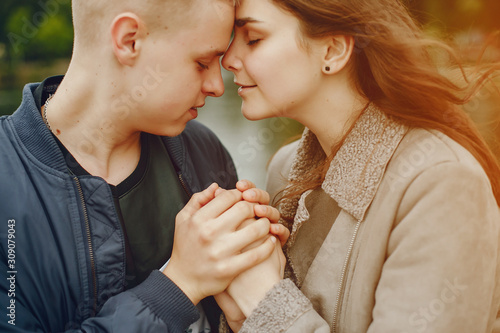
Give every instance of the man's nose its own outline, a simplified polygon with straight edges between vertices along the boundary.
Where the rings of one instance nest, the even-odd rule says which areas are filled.
[[[219,97],[223,95],[224,91],[224,85],[220,67],[218,65],[217,68],[211,69],[206,80],[204,82],[202,88],[202,92],[208,96]]]

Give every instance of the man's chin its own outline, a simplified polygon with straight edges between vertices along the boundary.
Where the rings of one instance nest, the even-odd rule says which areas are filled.
[[[173,137],[180,135],[184,130],[187,124],[188,123],[183,123],[185,124],[181,124],[174,126],[170,126],[167,128],[162,128],[147,132],[151,134],[160,136]]]

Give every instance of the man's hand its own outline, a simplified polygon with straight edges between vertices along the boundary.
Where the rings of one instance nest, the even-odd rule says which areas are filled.
[[[238,190],[223,191],[216,194],[218,186],[214,184],[207,189],[194,195],[188,203],[176,217],[176,229],[172,254],[169,264],[163,273],[168,277],[196,304],[202,299],[210,295],[218,294],[225,290],[234,277],[267,259],[275,250],[276,238],[269,235],[270,225],[269,219],[265,218],[255,219],[255,203],[244,202],[242,193]],[[258,241],[262,243],[243,252],[246,247]],[[245,221],[245,227],[239,227]]]
[[[232,297],[226,291],[214,296],[214,297],[222,311],[224,312],[227,322],[232,331],[236,333],[240,330],[243,324],[246,319],[246,317],[240,309]]]
[[[268,218],[272,224],[270,227],[270,233],[277,237],[279,239],[282,247],[286,243],[290,235],[290,231],[284,226],[278,223],[280,218],[280,215],[278,210],[268,205],[270,201],[270,197],[267,191],[256,188],[255,184],[247,180],[240,180],[236,185],[237,189],[242,192],[242,196],[243,200],[260,204],[254,206],[254,212],[256,217],[264,218]],[[216,195],[223,192],[224,190],[218,188]]]

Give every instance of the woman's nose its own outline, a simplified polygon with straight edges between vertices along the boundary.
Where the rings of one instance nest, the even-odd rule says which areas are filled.
[[[241,61],[238,56],[237,58],[236,51],[235,42],[234,39],[222,59],[222,65],[225,69],[234,73],[235,72],[241,69]]]

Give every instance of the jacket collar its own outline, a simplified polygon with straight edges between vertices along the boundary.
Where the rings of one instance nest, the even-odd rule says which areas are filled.
[[[67,164],[57,142],[43,121],[37,99],[45,100],[47,92],[39,91],[40,83],[32,83],[26,85],[23,90],[23,95],[21,104],[14,114],[8,117],[13,124],[18,137],[20,141],[34,158],[47,166],[55,170],[66,173],[67,171]],[[164,140],[165,144],[175,166],[178,171],[184,171],[186,162],[186,154],[181,136],[170,138],[165,136]],[[49,78],[50,84],[54,85],[58,81],[62,80],[62,76],[58,77]],[[39,94],[45,94],[40,97]]]
[[[51,133],[46,126],[42,118],[41,113],[35,102],[34,93],[39,84],[29,84],[24,87],[22,103],[18,109],[13,115],[9,117],[13,124],[16,132],[20,141],[34,158],[49,167],[61,172],[66,172],[66,163],[57,143]]]
[[[388,118],[385,114],[371,103],[360,117],[347,137],[331,163],[322,186],[323,190],[338,203],[340,207],[351,215],[358,221],[362,221],[377,191],[389,162],[399,144],[409,128]],[[319,165],[326,157],[314,133],[313,134],[307,127],[304,132],[295,157],[290,174],[290,180],[299,180],[309,170]],[[282,201],[283,216],[292,216],[296,213],[298,206],[298,199]]]

